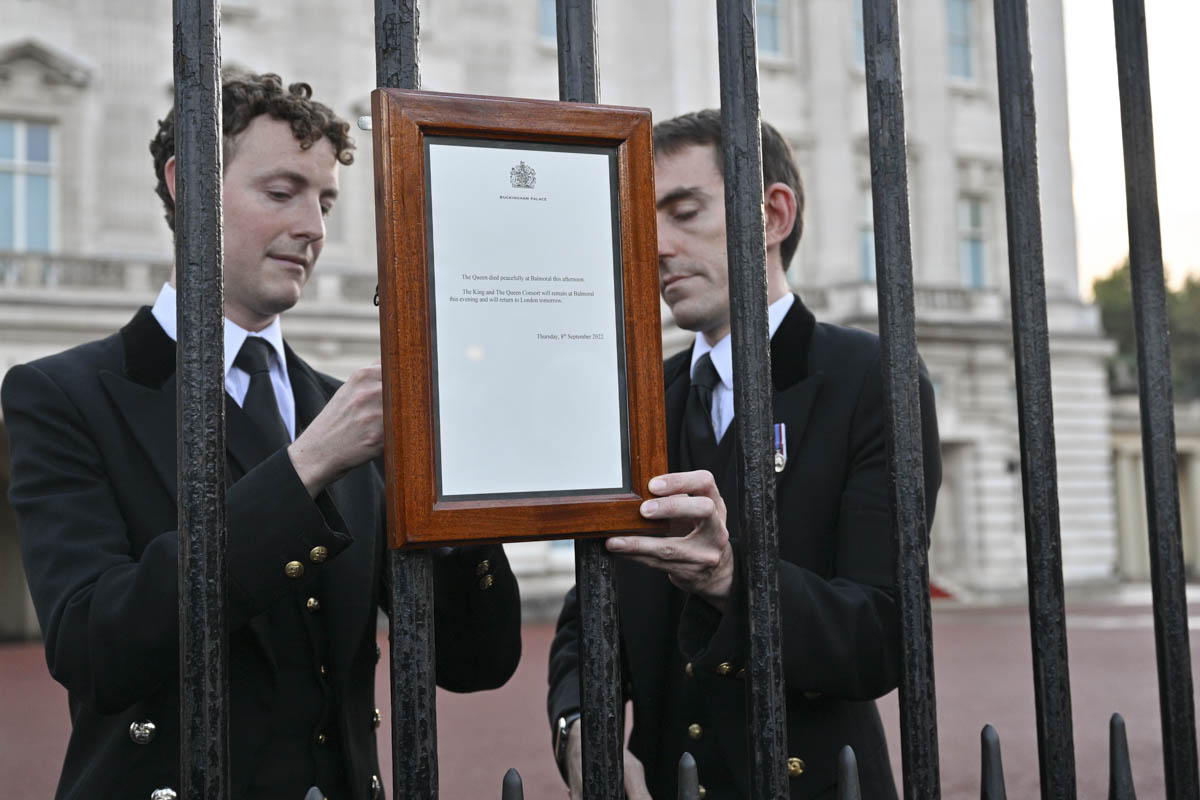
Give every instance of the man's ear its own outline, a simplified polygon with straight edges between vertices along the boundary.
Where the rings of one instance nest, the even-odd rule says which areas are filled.
[[[780,181],[767,186],[764,191],[765,243],[767,248],[780,245],[792,231],[796,223],[797,209],[796,195],[790,187]]]
[[[176,200],[175,179],[175,170],[176,160],[175,156],[171,156],[164,166],[164,180],[172,201]]]

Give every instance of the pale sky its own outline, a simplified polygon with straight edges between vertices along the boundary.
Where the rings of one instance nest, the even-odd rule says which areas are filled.
[[[1068,101],[1081,294],[1090,298],[1092,280],[1107,273],[1124,260],[1128,250],[1119,98],[1118,94],[1112,3],[1107,0],[1063,0],[1066,40]],[[1158,193],[1164,261],[1174,284],[1186,273],[1200,274],[1200,116],[1196,31],[1200,29],[1200,4],[1194,0],[1145,0],[1146,5]]]

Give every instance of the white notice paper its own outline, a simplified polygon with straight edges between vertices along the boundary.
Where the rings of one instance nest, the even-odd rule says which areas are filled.
[[[620,345],[618,330],[610,154],[600,149],[583,152],[453,143],[427,139],[435,321],[436,395],[441,496],[619,490],[627,484]]]

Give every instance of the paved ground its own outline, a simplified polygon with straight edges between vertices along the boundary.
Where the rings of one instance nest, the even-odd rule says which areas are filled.
[[[943,603],[934,610],[934,628],[942,790],[944,798],[978,798],[979,733],[984,722],[994,724],[1001,737],[1008,795],[1014,798],[1038,797],[1038,772],[1028,624],[1024,609],[969,607]],[[1070,608],[1068,630],[1079,798],[1104,798],[1107,794],[1107,732],[1110,713],[1120,711],[1126,719],[1137,792],[1143,798],[1164,797],[1164,791],[1152,623],[1148,605],[1089,605]],[[562,798],[563,790],[549,755],[549,734],[543,709],[547,649],[552,627],[541,623],[524,627],[524,659],[514,679],[502,690],[465,696],[438,693],[441,797],[451,800],[499,796],[500,782],[508,766],[520,770],[529,799]],[[0,645],[0,770],[6,797],[21,800],[52,797],[69,727],[64,691],[47,676],[39,645]],[[897,701],[894,693],[881,702],[897,773],[900,767]],[[386,760],[390,751],[386,719],[379,747]],[[380,672],[376,696],[387,698],[386,673]],[[1191,606],[1193,626],[1200,620],[1200,605]],[[390,784],[390,764],[383,764],[385,781]],[[1194,681],[1200,675],[1193,656]]]

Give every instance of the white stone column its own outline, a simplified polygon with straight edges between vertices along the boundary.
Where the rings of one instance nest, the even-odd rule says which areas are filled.
[[[1140,581],[1149,580],[1149,566],[1148,543],[1144,502],[1145,498],[1140,452],[1131,446],[1118,448],[1116,456],[1116,486],[1118,518],[1119,572],[1122,579]]]
[[[851,114],[850,102],[862,96],[850,89],[849,72],[853,59],[849,49],[851,25],[848,3],[843,0],[812,0],[809,7],[808,61],[812,66],[806,77],[810,114],[808,126],[814,141],[811,166],[805,178],[811,203],[808,210],[804,237],[809,240],[805,250],[811,262],[798,265],[792,276],[806,284],[822,285],[852,281],[859,279],[856,238],[858,188],[852,179],[855,174],[853,143],[848,140],[847,129]]]
[[[1047,1],[1029,3],[1030,26],[1033,52],[1033,71],[1038,134],[1038,159],[1042,213],[1046,290],[1049,297],[1079,297],[1072,175],[1068,136],[1069,132],[1063,15],[1061,0]],[[1097,13],[1105,13],[1104,8],[1097,8]]]

